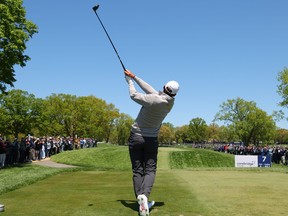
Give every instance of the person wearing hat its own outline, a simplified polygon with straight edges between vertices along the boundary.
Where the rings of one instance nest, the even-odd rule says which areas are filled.
[[[175,97],[179,89],[179,84],[175,81],[170,81],[163,86],[163,91],[157,91],[147,83],[128,70],[124,70],[125,76],[128,85],[130,98],[137,103],[142,106],[138,115],[131,128],[130,136],[128,140],[129,148],[129,153],[131,161],[133,174],[133,183],[134,191],[139,207],[139,214],[147,216],[149,215],[149,209],[154,205],[155,201],[149,202],[148,201],[155,179],[157,166],[158,142],[158,134],[163,121],[172,108],[174,104]],[[146,93],[141,93],[137,91],[134,85],[134,81],[142,90]]]

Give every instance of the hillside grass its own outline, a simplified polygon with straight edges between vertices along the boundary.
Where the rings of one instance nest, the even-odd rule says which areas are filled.
[[[52,160],[56,162],[61,163],[78,166],[89,169],[100,170],[130,170],[131,166],[130,163],[130,159],[127,146],[103,145],[99,146],[101,147],[95,148],[89,148],[77,150],[63,152],[59,154],[52,156]]]
[[[201,149],[189,149],[191,150],[183,151],[174,151],[169,153],[170,168],[182,169],[191,168],[209,168],[216,167],[214,168],[223,167],[234,167],[234,156],[229,154],[224,154],[222,153],[209,150]]]

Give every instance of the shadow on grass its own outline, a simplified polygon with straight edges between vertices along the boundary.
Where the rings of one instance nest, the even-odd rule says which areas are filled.
[[[26,166],[28,164],[32,164],[32,162],[30,163],[26,162],[28,163],[20,163],[9,165],[1,168],[4,170],[5,169],[11,169],[17,167],[18,168],[22,168]]]
[[[118,200],[116,201],[121,202],[122,205],[133,210],[138,212],[139,208],[139,207],[138,203],[134,200]],[[164,202],[155,202],[154,207],[159,206],[163,206],[165,205]],[[152,207],[152,209],[151,212],[153,209]]]

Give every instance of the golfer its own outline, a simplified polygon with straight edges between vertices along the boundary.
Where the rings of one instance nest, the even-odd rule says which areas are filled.
[[[142,106],[142,107],[131,129],[131,133],[128,141],[129,147],[129,152],[132,165],[134,192],[139,205],[139,214],[147,216],[149,215],[149,209],[154,205],[155,201],[148,202],[149,197],[154,183],[157,165],[158,143],[158,134],[162,123],[167,114],[170,112],[174,104],[174,98],[179,89],[179,84],[175,81],[170,81],[163,87],[163,91],[157,91],[147,83],[128,70],[124,70],[125,77],[128,84],[130,97],[134,101]],[[134,80],[138,85],[145,93],[137,92],[134,85]]]

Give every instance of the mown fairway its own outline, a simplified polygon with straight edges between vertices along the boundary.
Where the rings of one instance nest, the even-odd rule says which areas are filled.
[[[151,216],[228,216],[287,215],[288,207],[286,198],[288,194],[288,176],[286,167],[276,167],[265,169],[233,169],[233,157],[215,152],[195,149],[160,148],[159,155],[159,167],[154,188],[150,198],[156,201],[155,207],[151,212]],[[137,215],[138,208],[133,193],[129,157],[127,147],[105,147],[94,149],[87,149],[62,153],[54,157],[53,160],[85,167],[73,172],[62,172],[30,185],[24,186],[11,192],[3,193],[0,197],[0,203],[4,203],[6,211],[0,215],[27,215],[32,216],[37,215],[90,216],[110,216],[117,215],[124,216]],[[53,168],[41,167],[41,172],[37,164],[23,168],[39,173]],[[19,172],[15,172],[11,177],[11,181],[20,177],[27,178],[23,173],[19,177]],[[10,170],[0,170],[0,177]],[[179,168],[171,170],[170,166]],[[5,178],[10,176],[6,173]]]

